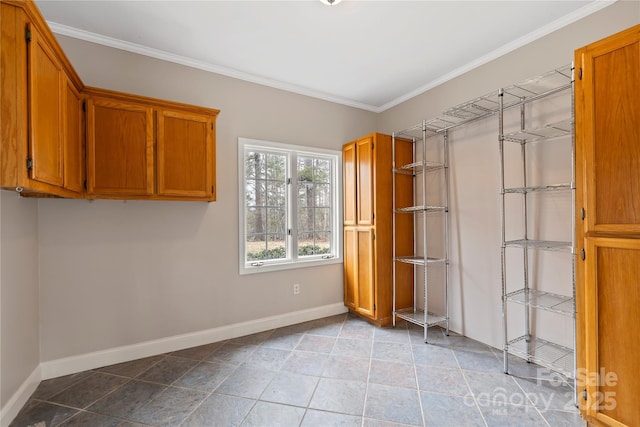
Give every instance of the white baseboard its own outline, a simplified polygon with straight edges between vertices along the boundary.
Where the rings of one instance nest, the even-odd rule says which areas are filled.
[[[14,419],[36,389],[42,379],[40,365],[38,365],[7,402],[0,410],[0,427],[8,427],[9,425]]]
[[[43,362],[40,365],[41,379],[44,380],[113,364],[125,362],[141,358],[174,351],[269,330],[302,322],[347,312],[346,307],[341,303],[337,303],[254,320],[187,334],[179,335],[105,350]]]

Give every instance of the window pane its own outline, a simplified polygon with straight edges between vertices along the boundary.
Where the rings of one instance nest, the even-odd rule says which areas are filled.
[[[267,205],[271,207],[284,207],[286,202],[286,186],[285,182],[277,181],[267,181]]]
[[[298,235],[302,232],[312,232],[314,229],[314,208],[298,208],[298,218],[297,225]]]
[[[330,180],[331,164],[330,160],[326,159],[315,159],[314,170],[314,176],[313,180],[317,183],[328,183]]]
[[[315,223],[314,231],[329,231],[331,228],[331,213],[329,208],[316,208],[315,211],[314,225]]]
[[[298,179],[299,182],[313,182],[313,158],[309,157],[304,157],[300,156],[298,159],[297,169]]]
[[[331,189],[329,184],[315,184],[315,206],[320,207],[329,207],[331,204]]]
[[[267,156],[266,175],[268,179],[273,180],[285,181],[286,175],[286,156],[279,154],[268,154]]]
[[[315,235],[316,254],[327,254],[331,252],[331,243],[332,241],[330,232],[317,232]]]
[[[281,259],[286,258],[286,240],[284,234],[270,234],[268,237],[266,254],[264,259]]]
[[[246,212],[246,231],[247,235],[265,234],[266,230],[266,212],[267,214],[266,208],[247,207]],[[264,236],[262,239],[264,240]]]
[[[298,184],[298,206],[305,207],[310,206],[314,206],[315,200],[315,195],[314,184],[310,182],[303,182]]]
[[[245,157],[245,162],[246,178],[265,178],[266,162],[266,154],[254,151],[247,151]]]
[[[267,232],[270,233],[286,234],[286,214],[285,209],[281,208],[268,208],[267,211],[268,215],[267,220]]]
[[[245,244],[246,261],[255,261],[264,259],[266,252],[267,244],[264,233],[257,235],[248,235]]]
[[[245,187],[246,198],[246,202],[248,206],[264,206],[266,203],[266,181],[260,180],[247,179]]]

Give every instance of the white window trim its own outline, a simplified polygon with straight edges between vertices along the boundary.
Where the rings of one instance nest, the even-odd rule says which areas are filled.
[[[243,275],[333,264],[343,263],[342,206],[342,151],[289,144],[239,137],[238,142],[238,209],[239,225],[238,229],[239,245],[239,274]],[[290,153],[295,151],[294,157],[301,154],[316,155],[323,155],[335,158],[335,164],[332,179],[335,183],[335,189],[332,193],[334,210],[333,221],[333,244],[335,248],[335,256],[327,259],[320,256],[303,259],[294,258],[281,261],[269,261],[260,266],[252,266],[245,261],[245,237],[246,233],[245,206],[245,166],[244,155],[246,147],[254,147],[261,150],[270,150]],[[288,188],[288,197],[289,203],[287,220],[290,221],[297,202],[292,184]],[[296,231],[286,238],[293,252]],[[289,173],[293,183],[297,172],[293,170]],[[288,170],[294,162],[290,161],[287,166]],[[293,224],[288,224],[288,228],[294,229]]]

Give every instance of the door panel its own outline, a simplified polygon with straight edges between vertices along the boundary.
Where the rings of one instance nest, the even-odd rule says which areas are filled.
[[[213,178],[213,147],[210,129],[212,125],[211,118],[207,116],[164,110],[159,110],[158,116],[157,162],[158,195],[202,197],[207,198],[212,194]]]
[[[610,238],[587,238],[585,243],[587,264],[585,297],[586,303],[587,367],[587,413],[609,424],[614,420],[629,426],[634,425],[640,418],[640,406],[636,401],[640,388],[638,378],[637,363],[640,350],[640,239]],[[595,382],[596,377],[600,383]]]
[[[28,76],[29,98],[30,157],[33,161],[33,167],[31,171],[31,178],[38,181],[58,186],[63,186],[63,162],[62,117],[62,93],[63,75],[61,67],[54,52],[34,26],[31,26],[31,41],[28,46],[29,63]]]
[[[356,145],[357,173],[357,221],[358,225],[374,225],[374,220],[373,216],[374,208],[374,185],[373,164],[374,160],[373,145],[373,137],[367,137],[357,141]]]
[[[343,188],[344,214],[343,221],[345,226],[350,225],[356,225],[356,187],[357,183],[356,174],[356,149],[355,142],[344,145],[343,147]]]
[[[87,148],[87,170],[88,194],[118,195],[152,195],[154,190],[153,133],[153,116],[151,107],[102,98],[88,98]]]
[[[82,103],[80,94],[68,78],[65,78],[64,93],[63,92],[64,109],[64,187],[77,192],[82,192],[83,188],[83,159],[84,155],[82,141]]]
[[[590,168],[586,184],[587,222],[587,231],[640,233],[640,180],[637,175],[640,168],[640,46],[639,35],[631,33],[624,39],[616,39],[614,43],[606,43],[587,50],[583,57],[583,75],[584,105],[593,107],[584,109],[586,163]]]
[[[358,246],[357,241],[358,237],[356,228],[350,227],[345,227],[344,232],[344,302],[347,307],[354,310],[357,310],[357,290],[358,286],[357,267],[358,256],[357,254]]]
[[[365,227],[367,228],[358,228],[357,233],[357,244],[358,249],[357,258],[358,284],[357,289],[358,293],[357,304],[357,308],[358,312],[371,317],[375,317],[375,288],[374,261],[373,228]]]

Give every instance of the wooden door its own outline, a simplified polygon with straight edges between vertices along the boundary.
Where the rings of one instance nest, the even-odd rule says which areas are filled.
[[[29,154],[32,164],[28,166],[31,170],[30,179],[62,187],[63,183],[63,141],[62,118],[62,102],[63,74],[61,66],[54,51],[34,25],[30,25],[31,40],[28,46],[28,92],[29,132]]]
[[[92,195],[125,196],[150,195],[154,193],[154,144],[152,108],[142,104],[131,103],[99,97],[89,97],[87,103],[87,192]]]
[[[65,81],[63,93],[63,101],[64,109],[63,120],[64,182],[64,187],[70,190],[80,193],[83,189],[83,173],[84,167],[83,136],[82,100],[79,92],[69,79],[65,76]]]
[[[356,173],[356,141],[343,145],[343,197],[344,203],[343,207],[344,211],[343,218],[343,222],[345,226],[349,226],[356,225],[356,188],[357,184]]]
[[[211,199],[215,196],[214,180],[215,174],[214,165],[215,147],[213,139],[213,120],[210,116],[199,114],[166,110],[157,110],[157,172],[158,194],[165,196],[183,196],[193,198]]]
[[[585,406],[588,415],[608,425],[636,425],[640,417],[640,406],[637,401],[640,384],[638,377],[638,357],[640,350],[640,239],[594,237],[586,239],[586,257],[587,263],[585,291],[587,348],[586,355],[586,372],[583,379],[587,389]]]
[[[356,168],[357,182],[356,199],[357,221],[358,225],[374,225],[374,163],[374,143],[373,136],[367,136],[356,141]]]
[[[637,379],[637,355],[640,350],[638,338],[640,330],[640,302],[638,280],[640,273],[640,143],[640,24],[627,30],[577,50],[575,56],[577,75],[575,88],[576,112],[576,239],[577,249],[585,255],[576,270],[578,393],[581,410],[588,420],[601,425],[635,425],[640,417],[640,407],[634,400],[640,392],[640,383]]]

